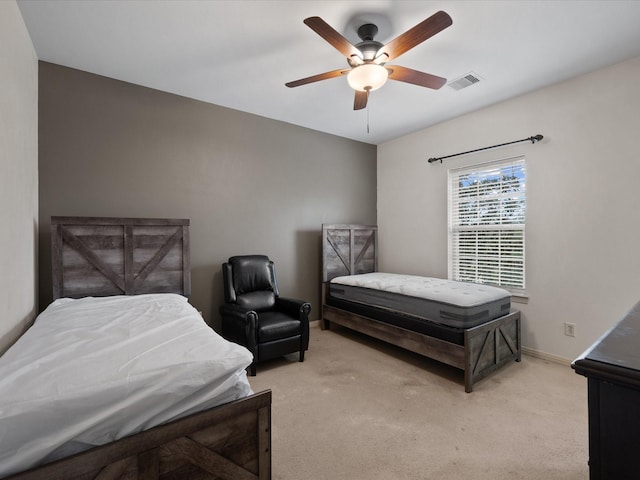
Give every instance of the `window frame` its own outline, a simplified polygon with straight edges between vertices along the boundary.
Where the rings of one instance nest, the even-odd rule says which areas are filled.
[[[526,159],[523,155],[472,165],[448,169],[448,279],[491,285],[506,289],[515,296],[526,297],[526,190],[527,176]],[[460,181],[463,178],[476,180],[468,185],[467,195],[460,195]],[[476,215],[461,213],[460,205],[466,204],[474,204],[467,212],[476,212]],[[486,185],[491,185],[491,178],[500,175],[500,179],[490,193]],[[509,168],[516,169],[512,177],[506,177],[503,170]],[[493,240],[484,242],[480,239],[484,237]],[[466,263],[467,267],[461,266],[461,260]],[[516,177],[518,189],[514,188]],[[475,189],[477,194],[469,193]]]

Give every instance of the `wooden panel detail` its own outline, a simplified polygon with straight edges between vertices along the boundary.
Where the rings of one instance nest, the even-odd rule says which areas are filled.
[[[323,309],[325,320],[338,324],[411,351],[461,369],[465,367],[464,347],[389,324],[348,312],[331,306],[325,305]]]
[[[190,292],[189,228],[189,220],[74,217],[52,217],[52,250],[54,298],[65,297],[78,298],[88,296],[152,293],[178,293],[188,296]]]
[[[135,470],[137,467],[137,459],[134,455],[130,457],[126,458],[107,466],[100,471],[95,478],[97,480],[118,480],[122,478],[125,474],[125,472]]]
[[[119,440],[8,478],[7,480],[181,480],[185,479],[230,480],[271,480],[271,391],[268,390]]]
[[[510,362],[521,360],[520,312],[516,311],[477,327],[465,330],[465,338],[463,346],[448,342],[337,308],[323,304],[322,328],[329,328],[332,323],[340,325],[463,370],[464,374],[465,392],[471,392],[475,383]]]
[[[377,226],[361,225],[323,224],[323,283],[339,276],[373,272],[377,270]]]
[[[521,361],[520,312],[514,311],[509,314],[482,325],[465,331],[465,343],[467,362],[465,369],[465,387],[467,391],[471,391],[473,383],[485,377],[508,362]]]

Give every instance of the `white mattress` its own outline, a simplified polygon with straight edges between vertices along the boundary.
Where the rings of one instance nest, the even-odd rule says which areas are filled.
[[[0,476],[11,474],[96,445],[100,445],[204,409],[239,399],[252,393],[245,370],[252,360],[252,354],[245,348],[227,341],[212,330],[183,296],[172,294],[151,294],[147,295],[55,300],[37,319],[34,325],[0,359]]]
[[[330,281],[329,294],[334,298],[368,305],[417,316],[441,324],[457,328],[471,328],[508,313],[510,308],[510,294],[507,290],[492,286],[412,275],[375,272],[363,274],[335,277]]]
[[[336,277],[330,281],[335,283],[391,292],[409,296],[438,301],[464,307],[470,307],[483,304],[510,295],[508,291],[497,287],[435,278],[400,274],[376,272],[349,276]]]

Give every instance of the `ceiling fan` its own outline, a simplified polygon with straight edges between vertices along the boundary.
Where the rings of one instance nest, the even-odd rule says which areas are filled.
[[[338,69],[286,83],[286,87],[294,87],[346,75],[350,86],[355,90],[354,111],[366,108],[369,92],[379,88],[390,79],[433,89],[439,89],[446,83],[447,79],[401,66],[385,64],[453,24],[451,17],[442,10],[433,15],[384,45],[373,38],[379,30],[375,24],[364,24],[356,31],[363,42],[354,45],[319,17],[309,17],[303,22],[345,56],[351,69]]]

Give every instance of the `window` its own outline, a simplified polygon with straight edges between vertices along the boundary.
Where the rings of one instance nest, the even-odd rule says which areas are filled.
[[[526,170],[524,156],[506,160],[457,169],[449,171],[449,277],[454,280],[501,286],[515,294],[525,294],[525,252]]]

